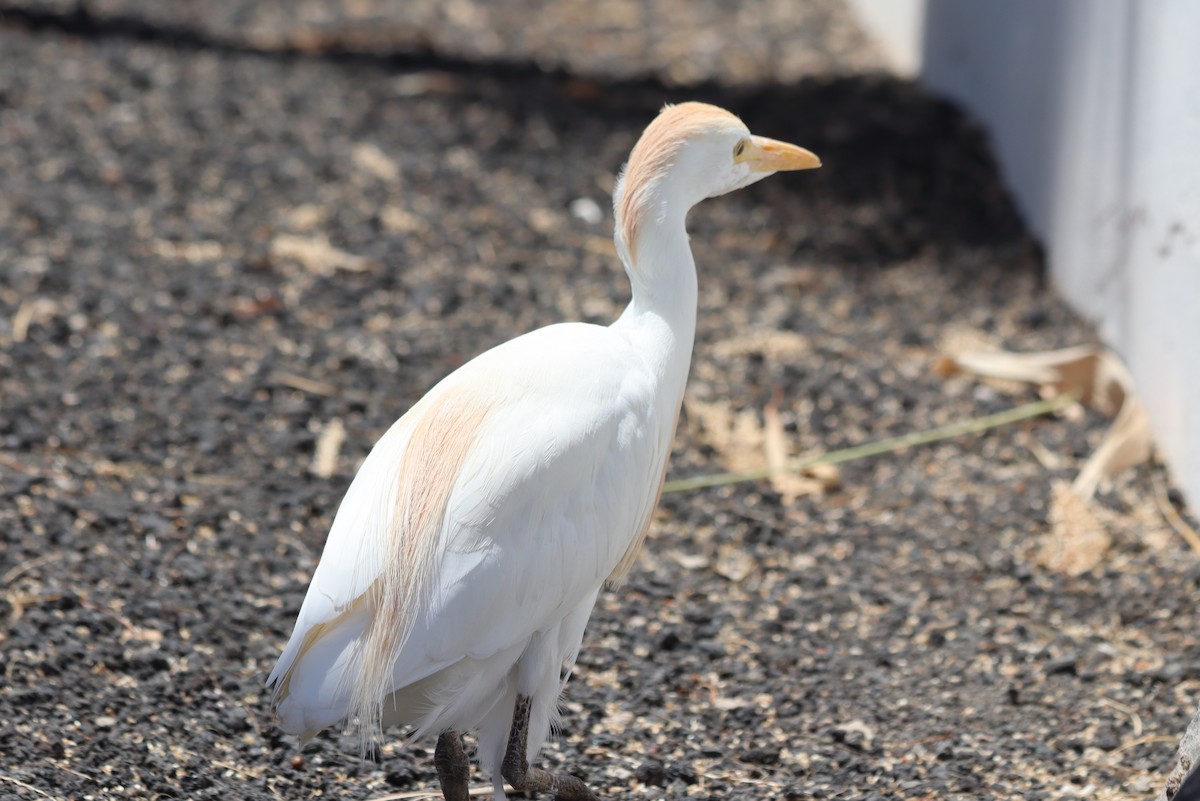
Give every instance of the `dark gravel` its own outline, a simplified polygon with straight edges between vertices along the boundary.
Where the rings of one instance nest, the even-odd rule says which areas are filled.
[[[761,410],[776,394],[797,450],[833,448],[993,412],[1030,398],[930,370],[947,332],[970,330],[1020,351],[1079,344],[1094,335],[1047,287],[1039,256],[1006,195],[980,132],[951,107],[898,80],[854,72],[872,56],[808,50],[812,65],[735,73],[720,60],[748,49],[788,50],[789,26],[743,28],[714,11],[701,19],[716,60],[674,74],[666,57],[610,65],[604,46],[559,44],[539,68],[537,35],[507,53],[446,46],[452,28],[431,25],[420,40],[297,44],[292,22],[235,26],[236,14],[279,15],[279,5],[222,3],[194,20],[178,4],[100,3],[87,15],[50,1],[0,12],[0,799],[369,799],[435,785],[429,753],[388,744],[376,764],[357,759],[354,738],[326,732],[303,754],[273,727],[262,683],[288,633],[342,491],[374,439],[440,376],[484,348],[553,320],[612,320],[628,295],[610,245],[612,177],[641,129],[665,100],[706,99],[741,113],[754,130],[809,145],[827,164],[819,173],[780,177],[695,210],[690,225],[702,281],[692,397],[736,411]],[[1157,509],[1161,467],[1122,476],[1099,498],[1115,544],[1101,568],[1077,579],[1050,573],[1035,559],[1054,481],[1070,479],[1103,432],[1104,419],[1071,414],[844,466],[839,490],[786,503],[765,483],[668,496],[647,549],[625,587],[601,596],[565,706],[565,733],[544,759],[580,771],[607,798],[736,799],[1026,797],[1128,798],[1153,794],[1200,692],[1194,610],[1200,567]],[[672,476],[723,469],[693,416],[684,415]],[[309,471],[318,434],[336,418],[347,432],[333,477]],[[569,211],[580,197],[596,202],[604,220],[590,224]],[[782,351],[745,344],[775,332],[794,333]]]

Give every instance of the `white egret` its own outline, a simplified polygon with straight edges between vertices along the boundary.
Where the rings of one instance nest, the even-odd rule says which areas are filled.
[[[437,737],[435,764],[446,801],[467,801],[468,760],[460,734],[477,732],[477,760],[491,773],[497,801],[504,801],[504,779],[517,789],[550,793],[564,801],[584,801],[596,798],[579,778],[530,766],[546,739],[599,590],[627,572],[644,537],[659,496],[689,368],[697,313],[697,276],[684,222],[691,206],[781,171],[819,167],[819,159],[804,148],[753,135],[736,116],[712,105],[687,103],[665,107],[638,140],[614,192],[617,250],[632,285],[632,301],[609,327],[571,322],[535,330],[485,352],[444,378],[388,430],[370,452],[340,506],[290,639],[268,681],[283,730],[306,738],[340,721],[356,721],[365,737],[374,738],[382,726],[408,726],[414,738]]]

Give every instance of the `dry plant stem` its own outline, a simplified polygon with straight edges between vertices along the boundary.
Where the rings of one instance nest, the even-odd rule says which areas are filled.
[[[416,790],[371,797],[368,801],[423,801],[428,798],[436,801],[443,798],[442,792],[435,790]],[[469,787],[468,794],[473,797],[478,796],[490,796],[495,791],[491,784],[481,784]],[[511,787],[506,787],[507,790],[514,792]]]
[[[794,461],[781,467],[767,467],[755,470],[714,474],[666,482],[662,493],[680,492],[758,480],[782,472],[796,472],[818,465],[830,465],[870,457],[967,435],[979,433],[1060,410],[1076,402],[1074,395],[1060,395],[1053,398],[1024,405],[1001,412],[947,425],[829,452],[820,456]]]
[[[1200,536],[1183,518],[1175,508],[1169,497],[1166,482],[1161,475],[1154,475],[1155,499],[1161,513],[1170,526],[1184,539],[1194,553],[1200,555]]]
[[[0,779],[22,789],[35,793],[39,796],[44,798],[57,800],[58,796],[53,796],[33,786],[14,778],[6,776],[0,775]]]

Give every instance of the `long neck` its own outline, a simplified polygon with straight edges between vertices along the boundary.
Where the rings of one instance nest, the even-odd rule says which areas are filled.
[[[697,307],[697,276],[685,226],[685,212],[678,212],[643,220],[638,227],[637,241],[625,266],[632,285],[632,301],[614,326],[639,339],[639,351],[653,363],[661,378],[672,386],[681,398],[686,379],[695,335]]]

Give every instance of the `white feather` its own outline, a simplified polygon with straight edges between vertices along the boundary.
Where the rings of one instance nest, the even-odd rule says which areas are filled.
[[[450,375],[384,435],[366,459],[339,510],[292,635],[268,682],[281,690],[277,709],[284,731],[307,735],[351,715],[354,686],[363,666],[361,643],[372,614],[367,592],[386,567],[384,543],[393,527],[396,474],[417,419],[431,407],[467,390],[489,409],[454,482],[438,535],[433,574],[392,668],[389,691],[398,695],[382,707],[386,722],[413,725],[420,734],[476,728],[488,713],[524,653],[519,682],[546,718],[537,728],[546,730],[560,683],[560,670],[578,651],[586,619],[598,590],[646,525],[666,457],[681,386],[664,398],[659,366],[638,353],[639,327],[563,324],[536,331],[487,352]],[[402,691],[424,681],[421,699]],[[546,736],[532,731],[530,752]],[[505,609],[503,617],[479,614],[488,609]]]

